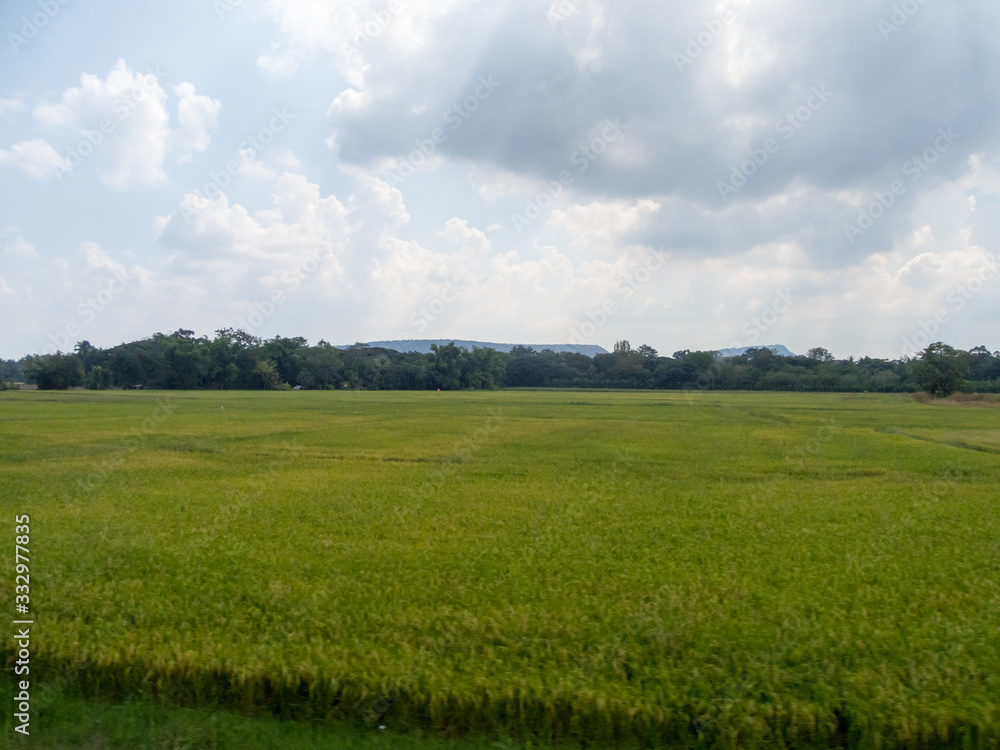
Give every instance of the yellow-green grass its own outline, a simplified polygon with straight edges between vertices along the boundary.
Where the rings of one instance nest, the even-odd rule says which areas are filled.
[[[894,396],[568,392],[482,393],[0,393],[0,500],[10,543],[0,546],[5,591],[12,591],[14,514],[31,515],[32,668],[40,680],[58,674],[81,695],[139,697],[312,720],[344,718],[373,725],[557,739],[711,746],[995,746],[1000,740],[1000,408],[918,403]]]

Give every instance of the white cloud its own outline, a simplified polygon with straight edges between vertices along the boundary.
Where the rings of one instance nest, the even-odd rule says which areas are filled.
[[[284,148],[273,148],[268,150],[268,157],[270,161],[278,167],[286,170],[295,169],[301,165],[300,161],[292,150]]]
[[[181,152],[201,152],[207,150],[211,139],[207,131],[215,129],[222,106],[221,102],[204,95],[197,95],[193,83],[181,83],[174,87],[174,93],[178,96],[177,111],[180,128],[174,132],[174,147]]]
[[[267,11],[276,21],[283,37],[256,61],[261,69],[274,76],[287,76],[296,72],[301,62],[319,49],[333,54],[335,63],[351,87],[361,89],[367,87],[373,60],[380,58],[395,59],[403,64],[434,48],[439,38],[439,23],[444,20],[457,8],[475,6],[477,0],[411,0],[372,7],[367,0],[349,0],[332,4],[323,0],[268,0]]]
[[[104,271],[125,274],[126,270],[124,265],[114,261],[106,250],[102,249],[98,243],[94,242],[84,242],[77,248],[77,252],[84,258],[85,266],[88,271],[95,271],[102,272]]]
[[[471,168],[467,177],[468,183],[486,200],[492,202],[500,198],[521,193],[533,192],[538,190],[538,180],[534,177],[514,172],[486,163],[477,162]]]
[[[641,199],[633,203],[618,201],[606,203],[595,202],[588,205],[574,205],[565,210],[554,210],[549,220],[549,224],[562,227],[575,245],[599,252],[611,253],[621,248],[623,241],[628,233],[643,227],[648,223],[649,217],[657,212],[661,206],[656,202],[648,199]]]
[[[528,335],[537,340],[564,341],[569,336],[575,313],[582,314],[624,279],[642,256],[638,250],[618,259],[575,262],[552,246],[537,247],[538,258],[523,258],[516,252],[495,253],[492,241],[467,219],[452,216],[437,233],[442,247],[436,251],[400,235],[410,218],[400,192],[381,180],[364,174],[356,179],[352,195],[344,203],[298,174],[284,173],[274,185],[271,207],[254,210],[231,203],[225,194],[185,222],[183,215],[195,208],[192,194],[173,215],[159,221],[160,244],[177,251],[168,266],[171,289],[184,290],[201,278],[210,290],[203,299],[189,301],[199,308],[216,307],[248,311],[273,288],[288,292],[287,271],[324,248],[332,251],[319,270],[295,295],[300,312],[297,324],[283,317],[280,326],[314,337],[337,338],[316,320],[336,319],[344,337],[375,339],[400,335],[470,335],[510,338],[510,331],[521,329],[526,309],[533,310]],[[448,306],[448,313],[413,329],[412,317],[450,282],[462,290],[459,301]],[[621,316],[631,322],[647,302],[644,297],[639,306]]]
[[[251,149],[244,149],[239,152],[239,157],[242,163],[239,169],[239,175],[253,179],[275,178],[278,174],[263,162],[253,158],[255,152]]]
[[[206,96],[197,95],[192,83],[180,83],[173,89],[179,98],[178,111],[179,128],[171,131],[167,106],[168,95],[161,85],[158,72],[133,72],[121,58],[104,80],[86,72],[81,77],[80,86],[66,89],[58,102],[40,104],[34,108],[34,116],[47,127],[73,134],[68,142],[67,159],[75,170],[92,152],[100,153],[99,178],[109,187],[122,190],[133,184],[157,185],[167,180],[163,165],[169,153],[173,153],[179,162],[187,160],[192,151],[204,151],[211,141],[207,132],[215,127],[221,103]]]
[[[269,0],[260,4],[274,24],[273,40],[230,34],[234,61],[260,59],[249,75],[317,77],[254,89],[262,107],[289,105],[304,114],[328,111],[330,155],[310,127],[294,129],[266,149],[241,154],[240,176],[208,205],[190,195],[175,213],[154,220],[160,244],[152,248],[115,212],[121,196],[81,201],[84,179],[51,192],[52,204],[16,205],[20,228],[0,238],[3,279],[24,298],[33,287],[43,310],[80,274],[110,273],[97,249],[60,255],[91,237],[149,258],[157,273],[121,327],[141,335],[179,325],[211,331],[269,291],[284,286],[285,272],[322,247],[334,254],[303,286],[276,332],[316,334],[335,341],[392,336],[449,281],[467,289],[423,334],[564,342],[573,326],[610,295],[621,307],[595,339],[606,346],[621,336],[665,350],[724,346],[739,338],[745,319],[770,307],[779,286],[800,298],[765,337],[799,351],[821,344],[841,355],[883,352],[936,310],[989,251],[1000,251],[1000,171],[996,77],[1000,51],[987,34],[1000,18],[995,2],[927,3],[886,43],[877,31],[886,7],[865,3],[809,7],[786,0],[610,3],[606,0],[394,1]],[[223,116],[219,101],[157,73],[141,74],[120,63],[67,88],[55,69],[12,84],[0,102],[2,166],[41,178],[106,117],[115,127],[84,163],[113,188],[162,183],[178,161],[199,159],[220,127],[231,144],[246,136],[245,125]],[[959,344],[991,343],[1000,298],[991,287],[969,302],[942,339]],[[844,227],[898,178],[907,188],[856,243],[845,237]],[[663,270],[627,300],[616,295],[643,254],[661,247],[673,254]],[[960,137],[913,183],[902,168],[951,126]],[[569,170],[568,183],[522,234],[510,220]],[[370,175],[398,168],[414,153],[422,165],[396,188]],[[719,194],[718,183],[744,164],[754,174],[728,199]],[[220,98],[244,91],[246,70],[217,78]],[[129,210],[153,214],[166,191],[142,191]],[[213,157],[199,164],[186,188],[213,178],[224,161]],[[81,238],[69,219],[83,205],[96,234]],[[428,157],[415,151],[438,127],[448,135]],[[164,66],[188,70],[184,51],[164,48]],[[605,120],[620,118],[624,136],[601,143]],[[37,99],[37,133],[17,133]],[[198,28],[191,49],[210,49],[212,30]],[[140,45],[164,29],[126,28]],[[820,108],[808,105],[814,86],[833,94]],[[790,115],[803,118],[789,139],[777,127]],[[693,48],[691,64],[679,69],[673,54]],[[481,98],[475,94],[482,78],[501,84]],[[56,215],[55,232],[26,234]],[[726,6],[737,12],[732,23],[713,23]],[[768,137],[781,147],[759,164]],[[48,38],[57,49],[62,32],[53,24]],[[456,128],[446,119],[468,103]],[[225,23],[250,23],[252,14]]]
[[[65,165],[66,161],[43,139],[35,139],[30,141],[25,141],[12,145],[9,151],[0,149],[0,166],[10,166],[21,170],[30,176],[39,179],[52,176],[57,165]]]
[[[16,236],[13,241],[0,252],[0,257],[4,258],[5,262],[16,259],[21,260],[33,260],[39,257],[36,249],[21,236]]]
[[[10,98],[8,99],[0,98],[0,118],[8,118],[13,114],[25,111],[27,107],[21,98]]]
[[[445,229],[437,233],[447,242],[460,248],[463,252],[472,256],[484,257],[488,255],[491,249],[491,243],[484,233],[478,229],[469,226],[469,222],[454,216],[446,222]]]
[[[282,78],[290,76],[296,72],[304,55],[300,50],[280,46],[275,43],[271,52],[258,57],[257,62],[258,67],[273,78]]]

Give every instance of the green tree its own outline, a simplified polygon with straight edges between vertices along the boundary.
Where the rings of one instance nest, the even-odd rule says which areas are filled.
[[[630,356],[633,352],[629,340],[621,340],[614,343],[613,354]]]
[[[53,355],[45,355],[29,358],[24,367],[25,376],[29,382],[34,382],[40,390],[64,390],[81,385],[84,380],[84,372],[83,365],[79,357],[74,354],[63,354],[58,352]]]
[[[91,390],[105,390],[111,387],[112,381],[111,372],[98,365],[94,365],[91,369],[89,374],[86,379],[86,387]]]
[[[307,348],[303,351],[301,366],[298,373],[297,384],[310,389],[323,389],[334,388],[343,382],[340,352],[326,341],[320,341],[316,347]]]
[[[822,347],[817,347],[807,350],[806,358],[820,362],[830,362],[834,360],[834,356],[826,349]]]
[[[206,384],[211,367],[209,343],[206,339],[196,339],[192,330],[180,329],[169,336],[154,337],[162,352],[163,358],[163,371],[153,378],[154,382],[163,383],[165,387],[173,389],[190,390],[202,387]]]
[[[269,360],[261,360],[257,362],[253,373],[255,384],[258,388],[266,390],[276,390],[282,382],[278,371],[273,361]]]
[[[210,370],[212,387],[223,389],[248,389],[261,387],[256,376],[256,366],[260,357],[261,339],[239,329],[226,329],[216,330],[216,337],[209,346],[210,356]]]
[[[302,352],[307,346],[307,340],[301,337],[287,338],[278,336],[263,343],[261,348],[263,356],[273,361],[283,382],[294,384],[298,382],[301,369],[303,365]]]
[[[457,347],[453,341],[441,347],[436,344],[431,345],[432,353],[431,370],[436,386],[444,390],[457,390],[461,388],[461,378],[466,358],[468,354],[467,350],[461,347]]]
[[[474,347],[472,352],[466,356],[462,373],[462,387],[474,389],[494,389],[499,387],[507,365],[507,355],[490,348]]]
[[[967,354],[941,342],[935,342],[925,349],[920,359],[914,366],[914,376],[917,383],[933,396],[945,397],[952,394],[962,383],[967,364]]]
[[[75,345],[74,349],[79,358],[84,368],[85,374],[89,372],[94,363],[95,354],[101,351],[92,345],[88,341],[84,340]]]

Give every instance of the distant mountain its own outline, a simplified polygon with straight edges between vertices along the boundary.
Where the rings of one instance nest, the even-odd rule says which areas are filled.
[[[769,349],[775,354],[781,356],[792,357],[797,356],[789,350],[783,345],[762,345],[749,347],[734,348],[718,350],[718,356],[722,358],[729,358],[739,356],[744,354],[751,349],[757,349],[764,348]]]
[[[474,347],[485,348],[490,348],[500,352],[509,352],[516,344],[509,344],[451,339],[436,339],[434,340],[409,340],[377,341],[367,342],[367,346],[374,348],[382,348],[400,352],[430,353],[432,343],[442,347],[453,341],[457,347],[463,347],[471,351]],[[603,347],[596,345],[543,345],[525,344],[538,352],[548,349],[558,353],[566,352],[583,354],[590,357],[600,354],[609,353]],[[348,349],[351,345],[340,345],[338,349]]]

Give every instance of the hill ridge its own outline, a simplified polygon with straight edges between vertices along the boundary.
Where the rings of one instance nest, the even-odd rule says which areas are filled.
[[[436,339],[409,339],[361,342],[372,348],[383,348],[400,352],[415,352],[425,354],[431,352],[431,344],[442,346],[452,342],[459,347],[463,347],[470,350],[475,347],[484,348],[490,348],[500,352],[508,352],[516,346],[527,346],[536,351],[548,349],[558,353],[565,352],[582,354],[591,357],[597,354],[607,354],[607,350],[598,345],[550,344],[514,344],[476,341],[451,338],[440,338]],[[338,345],[337,349],[347,349],[352,345]]]

